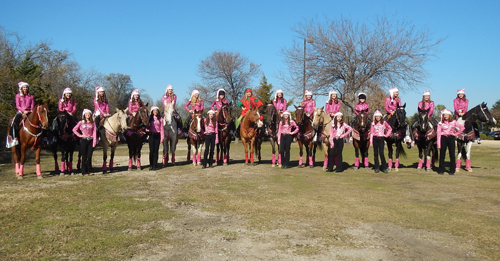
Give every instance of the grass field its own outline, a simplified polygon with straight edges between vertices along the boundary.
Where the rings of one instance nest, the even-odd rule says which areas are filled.
[[[255,166],[244,166],[242,144],[233,144],[231,152],[232,164],[203,170],[185,163],[186,150],[181,141],[176,166],[169,166],[157,171],[126,171],[126,146],[120,146],[115,160],[118,171],[110,174],[89,176],[67,175],[63,177],[50,172],[53,168],[53,159],[46,154],[42,160],[45,179],[36,180],[33,159],[28,163],[26,169],[27,177],[23,180],[15,180],[12,164],[1,164],[0,169],[0,260],[7,260],[245,260],[500,260],[500,148],[493,146],[473,145],[472,174],[463,170],[453,176],[416,170],[417,148],[407,150],[408,157],[401,160],[400,172],[376,173],[371,170],[349,168],[342,173],[328,173],[321,170],[323,155],[318,151],[316,167],[282,169],[270,167],[270,146],[264,142],[262,163]],[[344,163],[351,165],[354,161],[354,152],[351,144],[346,144],[344,151]],[[297,166],[298,152],[297,144],[292,144],[292,166]],[[100,151],[96,150],[94,158],[94,166],[101,166]],[[143,156],[143,165],[148,167],[146,145]]]

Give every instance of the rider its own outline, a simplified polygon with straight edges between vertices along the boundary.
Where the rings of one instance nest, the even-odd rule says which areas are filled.
[[[356,115],[351,122],[350,126],[354,126],[354,124],[357,120],[357,116],[361,111],[366,110],[367,115],[369,112],[369,104],[366,103],[366,98],[367,98],[366,94],[361,92],[361,93],[358,94],[358,103],[355,105],[354,110],[354,111]]]
[[[248,110],[255,107],[259,108],[264,104],[258,99],[252,95],[252,89],[248,88],[245,91],[244,99],[243,97],[237,104],[238,106],[243,108],[241,113],[239,117],[236,122],[236,126],[237,128],[236,132],[236,136],[239,136],[239,127],[242,119],[245,115]],[[260,120],[263,120],[263,117],[261,115]]]
[[[224,89],[218,89],[217,91],[216,98],[212,103],[210,107],[213,112],[214,110],[216,118],[221,108],[225,105],[229,105],[229,102],[227,98],[226,99],[226,94]],[[231,123],[229,126],[229,133],[230,135],[234,135],[235,127],[235,125],[233,121],[231,121]]]
[[[7,138],[7,147],[11,147],[17,145],[19,142],[18,137],[20,128],[19,124],[22,117],[24,118],[30,113],[34,110],[34,97],[29,92],[29,84],[25,82],[19,82],[18,85],[19,89],[19,93],[15,97],[15,101],[17,110],[18,110],[12,122],[10,132]]]
[[[452,175],[456,172],[455,155],[455,137],[462,133],[464,129],[464,126],[455,121],[451,115],[451,111],[445,109],[441,111],[441,120],[438,125],[437,130],[437,147],[440,151],[439,162],[439,169],[438,174],[444,174],[444,161],[446,154],[446,150],[448,149],[450,161],[450,170],[449,174]]]
[[[108,117],[110,116],[109,111],[109,107],[108,100],[105,93],[105,89],[101,86],[97,86],[95,89],[94,107],[94,122],[96,126],[97,138],[99,139],[100,135],[99,130],[101,127],[101,122],[104,117]]]
[[[391,117],[395,112],[398,107],[400,107],[402,103],[400,98],[399,95],[399,89],[398,91],[397,87],[394,87],[389,90],[390,94],[390,96],[385,98],[385,109],[387,114],[386,117],[387,120],[391,118]]]
[[[314,112],[316,104],[314,99],[312,97],[312,91],[308,90],[306,90],[304,94],[304,96],[303,100],[301,104],[301,107],[303,107],[305,115],[309,117],[311,117],[311,116]]]
[[[140,90],[136,89],[132,91],[130,99],[128,103],[128,112],[131,114],[128,118],[129,121],[135,116],[140,107],[141,107],[144,105],[142,100],[141,100],[139,91]]]
[[[281,118],[282,113],[287,110],[287,101],[288,100],[284,99],[283,92],[281,89],[278,89],[275,94],[275,96],[272,102],[278,113],[278,114],[280,117]]]
[[[170,85],[167,85],[165,93],[162,97],[162,102],[164,106],[164,114],[166,111],[167,104],[172,104],[173,111],[173,115],[177,123],[178,128],[177,130],[179,134],[181,131],[180,126],[182,126],[182,121],[179,114],[177,112],[175,108],[177,96],[174,94],[172,85],[168,84]]]
[[[184,106],[185,109],[190,113],[187,117],[183,128],[184,136],[188,138],[188,131],[192,118],[192,114],[193,114],[195,110],[203,111],[204,107],[204,102],[201,98],[198,90],[193,90],[190,99]],[[189,104],[191,108],[188,107]]]
[[[77,104],[75,100],[72,96],[72,90],[69,88],[65,88],[63,92],[62,96],[58,103],[58,110],[61,112],[66,112],[70,115],[72,119],[74,118],[73,114],[76,112]]]
[[[454,106],[454,113],[455,119],[457,119],[463,116],[468,110],[468,105],[469,101],[466,97],[465,93],[465,89],[461,89],[457,91],[457,96],[454,100],[453,102]],[[478,144],[481,144],[481,140],[479,134],[478,126],[475,120],[472,124],[474,131],[475,137]]]
[[[434,103],[430,98],[431,92],[429,91],[424,91],[423,94],[422,101],[419,101],[418,106],[418,112],[425,111],[423,110],[428,110],[428,114],[429,120],[435,125],[433,126],[437,126],[437,122],[432,116],[434,112],[434,107],[435,109]],[[416,127],[418,120],[415,120],[412,125],[412,129]]]
[[[329,93],[329,98],[325,105],[325,113],[327,114],[333,119],[335,114],[340,111],[341,105],[341,103],[339,99],[338,98],[337,93],[335,90],[331,90]]]

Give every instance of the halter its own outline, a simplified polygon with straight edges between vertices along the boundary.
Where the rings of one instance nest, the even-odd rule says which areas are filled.
[[[482,112],[485,117],[486,121],[490,122],[489,121],[489,118],[486,114],[483,107],[482,106],[481,104],[480,106],[479,106]]]
[[[36,110],[37,116],[39,121],[40,121],[39,125],[36,125],[32,124],[28,116],[26,119],[29,124],[36,129],[41,129],[42,127],[41,121],[42,122],[39,111],[40,111],[39,107],[43,107],[43,105],[37,105]],[[43,132],[40,130],[41,131],[37,134],[35,134],[29,131],[29,129],[25,126],[24,125],[24,120],[23,122],[23,129],[29,134],[33,137],[35,138],[35,140],[31,149],[35,149],[34,148],[37,142],[38,137],[42,135]],[[46,117],[47,119],[47,111],[45,111]]]

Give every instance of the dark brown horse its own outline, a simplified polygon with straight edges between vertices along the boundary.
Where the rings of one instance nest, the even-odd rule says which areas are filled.
[[[203,129],[202,119],[203,119],[201,110],[195,110],[192,116],[192,119],[188,131],[188,136],[187,140],[188,146],[188,153],[187,157],[189,162],[191,150],[193,150],[193,166],[201,165],[201,152],[204,144]]]
[[[259,143],[258,136],[259,136],[258,129],[262,127],[263,124],[260,119],[260,115],[257,106],[247,111],[240,125],[240,134],[241,140],[243,144],[245,152],[245,164],[250,165],[254,165],[254,150],[258,156],[260,162],[260,155],[259,146],[255,146]],[[250,153],[250,158],[248,157]]]
[[[304,112],[304,108],[300,106],[299,107],[295,106],[296,110],[296,122],[299,128],[299,134],[297,139],[300,151],[300,154],[298,167],[305,167],[302,164],[303,151],[303,147],[307,148],[306,149],[306,159],[311,169],[314,167],[314,161],[316,146],[315,142],[313,142],[314,137],[316,134],[316,130],[313,128],[312,119],[307,116]]]
[[[127,133],[126,131],[127,138],[126,138],[129,151],[129,157],[128,170],[132,170],[133,161],[135,161],[137,170],[141,170],[141,165],[140,160],[141,156],[141,152],[144,140],[143,135],[145,135],[144,128],[149,126],[149,117],[148,104],[141,106],[131,120],[128,126]]]
[[[55,163],[55,172],[59,171],[60,175],[64,175],[65,172],[72,173],[73,169],[73,156],[76,146],[80,139],[73,132],[73,128],[76,124],[75,120],[72,115],[65,111],[62,112],[60,111],[52,122],[51,131],[55,141],[52,145],[53,155]],[[59,169],[57,154],[59,148],[61,152],[61,164]]]
[[[223,165],[227,165],[229,160],[229,153],[231,140],[230,131],[230,126],[232,122],[231,111],[231,104],[224,104],[221,108],[216,117],[218,124],[218,136],[219,134],[217,147],[216,160],[217,164],[221,163],[221,160]]]
[[[40,154],[42,146],[42,138],[43,129],[49,129],[48,116],[48,102],[44,103],[39,102],[35,107],[34,111],[30,113],[22,123],[22,127],[19,132],[19,144],[15,146],[11,147],[16,175],[18,179],[22,179],[24,174],[25,155],[27,149],[35,150],[36,172],[37,178],[43,179],[40,164]],[[7,132],[10,133],[10,126]]]
[[[370,144],[370,134],[371,122],[369,118],[366,110],[362,110],[357,116],[357,118],[352,127],[353,131],[352,130],[353,145],[355,149],[355,158],[354,169],[356,170],[360,167],[360,162],[364,165],[365,169],[369,169],[369,163],[368,156]],[[360,160],[360,153],[361,154],[361,162]]]
[[[272,152],[272,167],[274,167],[278,164],[281,164],[279,154],[279,150],[280,149],[276,150],[277,146],[279,149],[278,143],[277,145],[278,136],[277,138],[278,127],[279,129],[280,116],[274,105],[270,102],[267,106],[266,111],[266,132],[268,137],[271,144]],[[278,153],[278,163],[276,160],[276,156]]]

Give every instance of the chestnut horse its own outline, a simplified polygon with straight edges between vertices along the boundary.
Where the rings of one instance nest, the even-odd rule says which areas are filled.
[[[127,138],[126,138],[129,154],[128,171],[132,170],[133,161],[136,161],[136,166],[137,170],[141,170],[141,161],[140,161],[144,138],[143,135],[145,135],[144,128],[149,126],[149,118],[148,103],[139,108],[135,115],[130,121],[130,123],[126,132]]]
[[[240,124],[240,134],[241,140],[243,144],[245,152],[245,164],[250,165],[254,165],[254,150],[258,155],[260,162],[260,148],[259,143],[260,139],[259,137],[258,129],[262,127],[263,124],[260,119],[260,115],[257,107],[254,107],[246,112],[246,113]],[[250,158],[248,157],[250,152]]]
[[[195,110],[192,116],[192,119],[189,127],[187,143],[188,143],[188,153],[187,157],[189,161],[191,150],[193,150],[193,166],[201,165],[201,152],[204,144],[203,129],[202,119],[203,119],[201,110]]]
[[[314,159],[315,155],[316,145],[313,141],[314,135],[315,137],[317,130],[313,129],[312,120],[304,112],[304,108],[300,106],[295,106],[296,110],[295,114],[296,118],[296,122],[299,128],[299,134],[297,138],[300,151],[299,163],[298,166],[299,168],[304,167],[302,164],[303,151],[303,147],[307,148],[306,149],[306,161],[308,161],[310,168],[314,168]]]
[[[218,136],[219,134],[218,140],[216,156],[216,161],[218,165],[221,160],[223,165],[228,165],[230,145],[231,141],[230,128],[232,122],[231,111],[231,104],[224,104],[221,108],[216,117],[218,125]]]
[[[18,179],[22,179],[24,174],[24,168],[26,151],[28,148],[35,151],[36,173],[38,179],[43,178],[40,163],[40,154],[42,146],[42,138],[43,129],[49,129],[48,114],[48,101],[45,103],[38,103],[35,107],[34,111],[30,113],[22,123],[22,127],[19,132],[18,139],[19,137],[19,144],[15,146],[11,147],[13,158],[15,165],[15,172]],[[10,133],[10,125],[9,123],[8,133]]]

